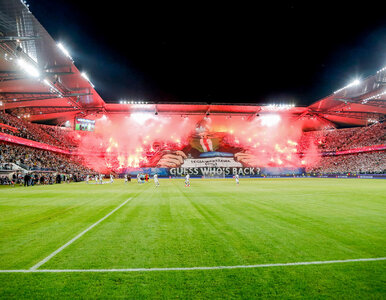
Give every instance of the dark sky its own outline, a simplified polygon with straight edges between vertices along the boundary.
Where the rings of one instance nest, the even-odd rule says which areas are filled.
[[[159,1],[157,6],[150,2],[112,1],[28,0],[30,10],[55,40],[63,42],[69,50],[79,70],[86,70],[97,91],[106,102],[117,102],[122,99],[133,100],[194,102],[268,103],[293,102],[297,105],[307,105],[328,95],[357,78],[365,78],[386,65],[386,15],[380,6],[363,1],[342,3],[310,0],[308,5],[294,1],[263,1],[273,3],[263,5],[256,1],[249,6],[238,1],[214,3],[193,1],[180,1],[180,5]]]

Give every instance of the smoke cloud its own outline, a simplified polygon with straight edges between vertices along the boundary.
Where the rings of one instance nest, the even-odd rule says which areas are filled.
[[[279,114],[267,114],[256,117],[235,116],[229,117],[212,115],[208,117],[198,116],[165,116],[146,113],[134,113],[129,116],[103,116],[96,120],[95,132],[83,134],[79,140],[78,154],[82,156],[86,164],[90,167],[101,172],[112,171],[119,171],[125,168],[147,166],[151,165],[152,154],[162,149],[179,150],[188,145],[192,135],[205,131],[225,133],[224,143],[231,147],[242,149],[234,156],[246,165],[262,167],[306,167],[314,164],[319,160],[320,154],[312,143],[306,153],[299,154],[303,126],[302,121],[293,121],[290,117]]]

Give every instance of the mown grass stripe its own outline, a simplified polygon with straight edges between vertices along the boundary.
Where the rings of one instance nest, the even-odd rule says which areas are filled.
[[[45,258],[30,268],[29,270],[34,271],[47,262],[53,257],[57,254],[59,253],[74,242],[81,237],[86,233],[103,221],[123,206],[129,201],[133,198],[129,198],[124,202],[117,207],[102,218],[96,222],[80,233],[68,242],[53,252]]]
[[[163,268],[133,268],[111,269],[40,269],[16,270],[0,270],[0,273],[69,273],[92,272],[138,272],[171,271],[182,271],[205,270],[211,270],[234,269],[263,268],[276,267],[298,266],[305,265],[313,265],[332,264],[343,263],[362,262],[381,261],[386,260],[386,257],[380,257],[378,258],[368,258],[352,259],[340,260],[318,261],[299,262],[266,264],[246,265],[224,266],[200,267],[185,267]]]

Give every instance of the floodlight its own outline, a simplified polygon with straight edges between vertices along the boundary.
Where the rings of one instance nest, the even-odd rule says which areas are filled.
[[[84,72],[82,72],[81,75],[82,77],[89,81],[89,79],[86,73]]]
[[[33,77],[39,77],[40,75],[40,73],[37,68],[36,68],[31,64],[27,62],[21,58],[19,58],[17,62],[20,67],[28,74]]]
[[[346,86],[334,92],[334,94],[338,93],[344,90],[345,89],[349,88],[353,86],[359,85],[362,82],[358,79],[355,80]]]
[[[90,80],[88,76],[84,71],[83,73],[82,71],[81,76],[87,80],[94,89],[94,86]]]
[[[281,120],[281,119],[280,115],[274,114],[268,114],[266,115],[262,115],[260,119],[261,119],[261,123],[264,127],[265,126],[269,127],[277,125]]]
[[[141,125],[145,123],[148,120],[153,118],[153,115],[149,113],[133,113],[132,115],[131,113],[131,118],[136,122]]]
[[[64,44],[58,43],[57,45],[59,49],[63,52],[64,55],[72,60],[72,58],[69,53],[67,49],[62,45]]]

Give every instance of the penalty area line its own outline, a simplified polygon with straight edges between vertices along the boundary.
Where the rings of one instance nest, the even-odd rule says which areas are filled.
[[[123,206],[133,198],[129,198],[102,218],[87,228],[65,244],[53,252],[45,258],[30,268],[29,271],[35,271],[41,266],[47,262],[53,257],[57,254],[59,253],[74,242],[81,237],[86,233],[103,221]]]
[[[298,266],[307,265],[337,264],[342,263],[364,262],[381,261],[386,260],[386,257],[380,257],[378,258],[368,258],[352,259],[340,260],[318,261],[301,262],[283,263],[262,264],[248,265],[223,266],[201,267],[185,267],[163,268],[133,268],[111,269],[38,269],[16,270],[0,270],[0,273],[74,273],[89,272],[94,273],[101,272],[139,272],[172,271],[183,271],[206,270],[213,270],[236,269],[263,268],[276,267]]]

